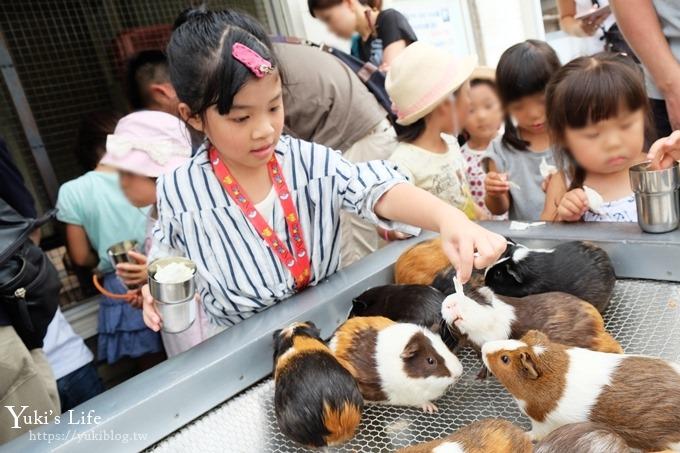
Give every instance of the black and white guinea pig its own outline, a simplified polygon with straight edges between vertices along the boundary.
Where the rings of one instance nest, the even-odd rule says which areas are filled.
[[[533,447],[528,434],[508,421],[500,419],[484,419],[463,427],[453,434],[437,440],[404,448],[397,453],[504,453],[532,453]]]
[[[603,424],[623,438],[629,447],[645,451],[680,450],[680,365],[653,357],[607,353],[566,346],[550,341],[546,335],[534,330],[518,340],[491,341],[482,345],[482,355],[485,365],[516,400],[521,411],[529,417],[532,423],[532,437],[539,442],[553,431],[568,423],[589,422]]]
[[[363,398],[356,382],[350,372],[341,365],[321,339],[319,330],[311,322],[295,323],[284,329],[274,332],[275,394],[274,398],[276,418],[281,431],[292,440],[309,447],[321,447],[342,443],[353,437],[360,422],[363,408]]]
[[[339,327],[331,341],[330,346],[338,360],[350,371],[357,381],[362,394],[366,400],[388,404],[420,407],[427,412],[433,412],[438,409],[432,402],[443,395],[461,376],[463,371],[461,363],[453,353],[449,351],[440,338],[425,327],[407,323],[396,323],[384,317],[353,317]]]
[[[531,249],[508,240],[508,248],[502,257],[485,271],[485,284],[499,294],[507,296],[520,297],[548,292],[563,292],[573,295],[594,305],[600,313],[604,312],[611,299],[616,279],[611,260],[604,250],[588,242],[574,241],[563,243],[552,249]]]
[[[535,453],[630,453],[630,449],[626,444],[623,438],[607,427],[599,424],[588,422],[582,422],[565,425],[552,432],[536,445]]]
[[[447,296],[455,293],[456,291],[454,281],[456,274],[455,268],[452,266],[448,266],[436,274],[431,286],[435,288]],[[464,290],[467,291],[479,288],[480,287],[485,286],[485,282],[484,271],[482,270],[473,269],[470,280],[464,285]]]
[[[361,316],[382,316],[396,322],[411,323],[424,326],[435,332],[439,331],[441,320],[441,305],[446,296],[436,289],[427,285],[396,285],[392,284],[372,288],[364,292],[353,300],[353,307],[350,313],[350,317]]]

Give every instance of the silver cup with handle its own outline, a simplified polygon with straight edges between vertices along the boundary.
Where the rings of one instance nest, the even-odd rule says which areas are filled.
[[[662,233],[675,230],[680,225],[680,170],[676,161],[671,168],[659,170],[649,170],[650,162],[644,162],[630,168],[629,173],[632,188],[635,194],[639,225],[643,231],[651,233]]]
[[[196,291],[195,282],[196,264],[189,259],[181,257],[169,257],[156,260],[148,266],[148,279],[150,292],[155,302],[156,307],[160,314],[162,321],[162,329],[169,333],[179,333],[189,328],[196,319],[196,308],[195,297]],[[170,282],[159,278],[163,275],[160,272],[168,266],[174,266],[176,270],[178,266],[183,266],[187,269],[181,277]]]
[[[124,263],[131,263],[136,264],[136,261],[131,258],[128,254],[128,252],[137,250],[138,241],[133,240],[125,240],[112,245],[107,250],[108,257],[115,270],[117,264]],[[142,285],[128,285],[124,285],[129,289],[137,289]]]

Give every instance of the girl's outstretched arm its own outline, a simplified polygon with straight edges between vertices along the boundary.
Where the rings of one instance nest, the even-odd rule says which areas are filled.
[[[471,276],[473,264],[476,269],[484,268],[495,262],[505,250],[507,242],[504,237],[489,231],[471,221],[459,210],[448,204],[426,191],[409,184],[398,184],[385,193],[374,206],[374,210],[377,215],[384,218],[420,227],[429,230],[439,232],[442,239],[442,247],[444,252],[455,267],[459,277],[463,282],[467,282]],[[477,251],[478,255],[474,256]]]

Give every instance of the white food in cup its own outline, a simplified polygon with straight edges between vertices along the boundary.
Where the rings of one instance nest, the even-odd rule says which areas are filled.
[[[154,276],[154,278],[157,282],[165,284],[173,284],[185,282],[193,277],[194,273],[193,269],[185,264],[183,263],[173,262],[163,266],[159,266]]]

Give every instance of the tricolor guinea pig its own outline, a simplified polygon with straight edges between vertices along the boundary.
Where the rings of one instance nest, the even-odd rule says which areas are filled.
[[[563,243],[552,249],[530,249],[522,245],[510,242],[505,254],[493,265],[486,270],[485,284],[499,294],[516,297],[520,297],[548,292],[563,292],[573,295],[594,305],[600,313],[604,312],[611,299],[616,279],[613,267],[608,255],[604,250],[588,242],[576,241]]]
[[[621,345],[605,330],[603,318],[593,305],[569,294],[557,292],[526,296],[519,298],[497,295],[488,286],[466,291],[462,294],[456,293],[446,297],[441,308],[442,317],[454,336],[459,334],[461,340],[479,351],[483,344],[490,341],[512,339],[518,339],[531,330],[539,330],[548,336],[551,340],[565,345],[581,347],[603,352],[622,353]]]
[[[425,285],[384,285],[367,290],[353,300],[353,307],[350,313],[350,317],[359,316],[382,316],[396,322],[412,323],[427,327],[432,331],[439,332],[441,320],[441,305],[446,296],[433,287]]]
[[[366,400],[388,404],[420,407],[428,413],[438,410],[432,402],[443,395],[462,375],[462,365],[454,354],[448,350],[441,339],[424,327],[407,323],[396,323],[384,317],[356,317],[350,319],[338,328],[330,344],[332,350],[337,358],[352,374],[356,379],[362,394]]]
[[[312,447],[320,447],[342,443],[352,438],[360,422],[363,406],[363,398],[356,382],[348,370],[341,365],[321,339],[319,330],[310,322],[293,324],[274,333],[275,393],[274,399],[276,418],[281,431],[288,437],[301,444]]]
[[[485,343],[482,348],[483,362],[516,400],[521,411],[529,417],[532,423],[534,438],[540,441],[549,433],[566,424],[578,422],[591,422],[605,425],[625,440],[629,447],[647,451],[680,450],[680,365],[657,358],[631,355],[604,353],[581,348],[569,347],[551,342],[543,333],[531,331],[519,340],[504,340]]]
[[[421,444],[416,445],[401,449],[398,453],[532,453],[533,447],[529,435],[518,427],[505,420],[497,419],[487,419],[475,422],[460,429],[455,433],[444,438]]]
[[[617,434],[606,426],[589,422],[583,422],[565,425],[552,432],[536,445],[535,453],[630,453],[630,449],[622,437]]]

